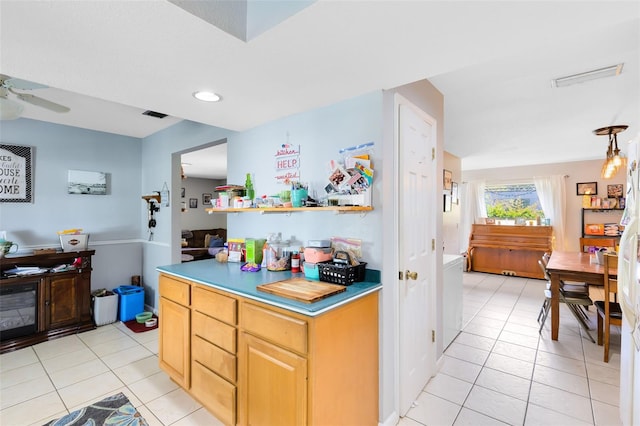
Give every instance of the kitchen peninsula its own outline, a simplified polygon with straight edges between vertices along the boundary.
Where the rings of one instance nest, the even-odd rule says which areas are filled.
[[[211,259],[159,267],[160,311],[160,365],[172,378],[225,424],[331,425],[350,424],[378,424],[378,293],[381,288],[379,271],[367,270],[364,281],[347,286],[347,290],[312,303],[307,303],[259,291],[258,286],[301,276],[287,271],[242,272],[238,263],[220,263]]]

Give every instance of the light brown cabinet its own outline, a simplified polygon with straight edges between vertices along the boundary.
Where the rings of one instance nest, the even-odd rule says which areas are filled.
[[[186,325],[177,332],[172,322],[185,322],[186,314],[163,320],[161,311],[160,333],[161,339],[160,353],[161,367],[175,379],[175,364],[182,364],[184,354],[190,354],[190,378],[182,378],[181,386],[225,424],[306,425],[374,425],[378,423],[378,292],[373,292],[316,316],[308,316],[196,283],[190,283],[190,340],[183,337]],[[163,290],[176,290],[171,281],[181,284],[187,282],[161,273],[160,284],[161,307],[169,301]],[[164,342],[177,335],[179,339],[169,344]],[[169,358],[176,359],[171,363],[166,362]]]
[[[160,330],[159,337],[159,362],[162,369],[177,383],[185,389],[190,389],[190,354],[191,338],[190,334],[191,324],[191,311],[189,307],[190,299],[190,283],[165,276],[160,276],[160,296],[159,326]]]
[[[222,294],[199,285],[193,285],[192,320],[192,393],[209,411],[226,424],[232,425],[236,423],[237,402],[237,340],[238,336],[237,325],[237,299]]]
[[[246,333],[242,333],[241,344],[243,364],[241,371],[242,397],[240,424],[255,425],[307,425],[307,359],[297,354]]]

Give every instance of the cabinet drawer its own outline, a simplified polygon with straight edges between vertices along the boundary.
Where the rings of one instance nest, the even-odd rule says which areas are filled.
[[[192,384],[191,391],[198,400],[220,420],[229,425],[236,425],[236,387],[220,377],[196,361],[192,361]]]
[[[194,336],[192,342],[192,360],[196,361],[226,379],[235,383],[237,377],[236,360],[235,356],[223,350],[198,336]]]
[[[235,327],[229,325],[215,319],[207,316],[197,311],[193,311],[192,316],[192,326],[193,334],[202,338],[212,343],[235,355],[237,346],[237,335]]]
[[[262,308],[251,304],[245,303],[242,307],[241,323],[243,328],[249,332],[261,336],[278,344],[302,353],[307,353],[307,325],[306,321],[281,314],[277,312]]]
[[[229,324],[236,325],[237,323],[237,303],[236,299],[219,294],[213,291],[208,290],[199,286],[195,286],[193,289],[193,296],[192,298],[193,308],[207,315],[218,319]]]
[[[161,296],[174,301],[185,306],[189,306],[190,302],[190,286],[188,282],[178,280],[174,278],[164,275],[160,275],[159,279],[160,285],[160,294]]]

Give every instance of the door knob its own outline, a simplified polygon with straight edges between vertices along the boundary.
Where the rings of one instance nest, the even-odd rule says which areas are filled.
[[[416,272],[412,272],[408,270],[407,270],[405,274],[406,278],[408,279],[417,280],[418,276],[418,273]]]

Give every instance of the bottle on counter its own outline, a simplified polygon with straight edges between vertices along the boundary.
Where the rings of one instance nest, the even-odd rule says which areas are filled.
[[[295,251],[294,251],[291,256],[291,272],[293,273],[297,273],[301,272],[300,267],[300,256],[299,252]]]
[[[251,179],[251,177],[250,173],[247,173],[246,176],[245,186],[246,192],[246,196],[253,204],[253,201],[255,197],[255,193]]]

